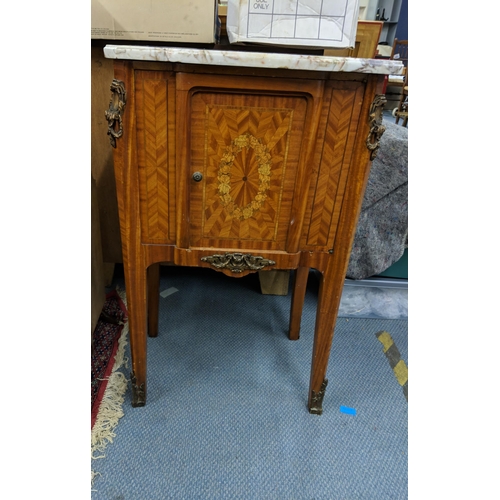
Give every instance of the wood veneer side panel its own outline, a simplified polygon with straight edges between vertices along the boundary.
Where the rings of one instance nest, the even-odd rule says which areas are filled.
[[[101,47],[91,47],[91,164],[92,176],[95,180],[97,203],[99,210],[100,237],[102,248],[102,255],[104,263],[113,263],[122,262],[122,255],[118,208],[113,161],[113,151],[107,134],[108,124],[104,113],[109,107],[111,94],[110,87],[113,77],[113,61],[105,58]]]
[[[334,243],[337,226],[344,197],[344,192],[353,159],[355,144],[359,122],[365,86],[360,84],[355,84],[349,93],[334,92],[334,99],[338,94],[341,109],[338,120],[341,125],[341,128],[345,130],[344,147],[342,154],[342,164],[339,175],[334,174],[335,181],[332,185],[331,190],[333,194],[331,200],[333,204],[331,212],[324,213],[322,219],[322,223],[324,230],[324,239],[320,242],[330,249],[334,248]]]
[[[340,269],[345,278],[351,249],[355,234],[356,228],[371,167],[370,152],[365,144],[370,131],[369,114],[375,95],[380,92],[384,77],[380,75],[369,75],[363,96],[363,101],[357,122],[358,123],[354,147],[345,191],[340,212],[339,223],[334,243],[334,248],[340,248],[339,257],[343,254],[344,260]],[[332,261],[336,260],[334,256]]]
[[[128,246],[129,233],[139,212],[138,210],[134,214],[130,209],[134,204],[135,196],[138,192],[131,193],[131,189],[138,190],[138,182],[131,178],[132,164],[136,153],[132,149],[135,143],[135,114],[134,83],[133,73],[130,63],[119,61],[114,61],[114,78],[124,83],[127,99],[122,116],[123,130],[123,135],[116,140],[116,147],[113,151],[114,168],[120,225],[120,230],[123,243],[122,249]]]

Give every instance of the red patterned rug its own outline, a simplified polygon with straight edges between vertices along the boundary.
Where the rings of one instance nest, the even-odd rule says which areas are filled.
[[[106,300],[100,317],[93,333],[91,356],[91,429],[93,428],[107,387],[109,378],[115,366],[115,359],[119,346],[119,342],[127,320],[127,310],[125,304],[115,289],[106,296]]]

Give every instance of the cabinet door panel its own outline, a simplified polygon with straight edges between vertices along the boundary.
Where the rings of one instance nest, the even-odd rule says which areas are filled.
[[[194,92],[191,101],[190,130],[191,170],[203,173],[203,180],[198,183],[191,183],[190,196],[190,245],[200,247],[220,246],[228,248],[257,248],[273,250],[285,250],[296,176],[303,139],[308,99],[300,96],[260,95],[256,93],[207,92]]]

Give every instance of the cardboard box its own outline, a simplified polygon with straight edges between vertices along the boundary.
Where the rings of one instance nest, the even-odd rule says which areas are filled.
[[[298,47],[331,48],[354,48],[360,0],[228,0],[227,11],[227,31],[230,43],[239,43],[246,42],[279,45],[289,45]]]
[[[218,37],[217,29],[217,0],[193,0],[186,2],[171,0],[91,0],[91,39],[130,40],[156,42],[160,41],[190,43],[214,43]]]

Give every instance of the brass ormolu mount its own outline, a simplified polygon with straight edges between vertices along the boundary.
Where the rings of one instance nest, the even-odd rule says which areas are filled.
[[[383,115],[383,109],[387,101],[386,96],[379,94],[375,96],[375,98],[371,106],[369,118],[370,127],[370,131],[366,141],[366,145],[370,152],[370,160],[372,161],[376,158],[378,150],[380,146],[380,140],[387,127],[382,125]]]
[[[131,372],[132,394],[132,407],[141,407],[145,406],[146,400],[145,387],[145,383],[138,385],[134,371]]]
[[[269,260],[259,256],[254,256],[250,254],[234,253],[227,253],[223,254],[217,254],[210,256],[202,257],[201,261],[210,263],[214,267],[218,269],[228,269],[235,273],[240,273],[247,270],[258,271],[267,266],[271,266],[276,264],[275,261]]]
[[[124,86],[124,82],[116,79],[113,79],[110,89],[112,93],[109,108],[105,113],[105,116],[108,122],[108,131],[107,133],[110,137],[110,142],[112,147],[116,148],[116,139],[123,135],[122,115],[126,102],[126,92]]]
[[[318,392],[312,391],[311,403],[308,411],[312,414],[316,414],[321,415],[323,411],[322,404],[325,392],[326,387],[329,381],[325,378]]]

